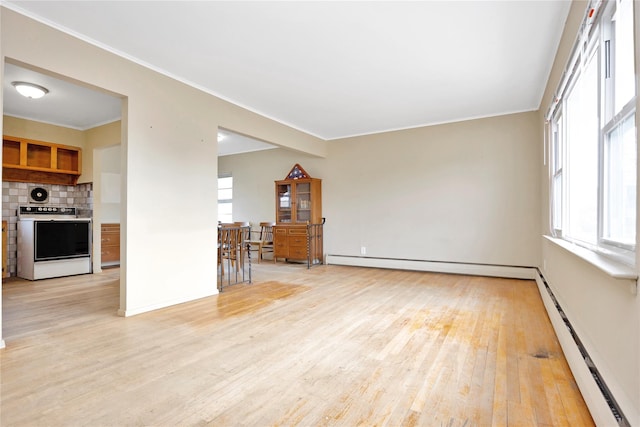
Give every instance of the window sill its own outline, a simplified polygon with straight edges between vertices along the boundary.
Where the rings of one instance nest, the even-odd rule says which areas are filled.
[[[622,263],[615,261],[597,253],[562,239],[556,238],[547,235],[543,235],[544,238],[562,248],[584,260],[615,279],[638,280],[638,274],[635,268]]]

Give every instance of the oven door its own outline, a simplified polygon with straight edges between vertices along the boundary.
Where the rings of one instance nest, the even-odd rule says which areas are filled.
[[[40,261],[90,257],[90,250],[91,224],[90,219],[86,219],[62,220],[53,219],[51,220],[38,220],[34,221],[34,261]]]

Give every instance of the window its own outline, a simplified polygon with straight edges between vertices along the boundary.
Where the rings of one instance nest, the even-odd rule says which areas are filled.
[[[222,223],[232,223],[232,207],[233,185],[233,177],[230,175],[222,175],[218,177],[218,221]]]
[[[636,95],[634,62],[633,0],[618,0],[608,2],[592,1],[589,8],[566,73],[549,114],[551,138],[550,181],[551,228],[554,235],[609,255],[631,264],[635,262],[636,222],[637,139],[635,117]]]
[[[618,244],[624,247],[633,248],[635,241],[636,200],[636,139],[633,115],[629,116],[611,131],[605,135],[604,166],[603,235],[603,239],[614,244]]]

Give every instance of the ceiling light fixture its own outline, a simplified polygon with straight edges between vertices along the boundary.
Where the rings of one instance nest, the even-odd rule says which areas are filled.
[[[12,84],[20,94],[28,98],[37,99],[42,97],[50,91],[44,87],[35,84],[24,82],[14,81]]]

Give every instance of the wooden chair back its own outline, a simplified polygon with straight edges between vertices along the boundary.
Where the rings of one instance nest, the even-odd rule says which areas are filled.
[[[264,243],[268,244],[272,244],[273,242],[273,227],[275,224],[275,222],[261,222],[260,225],[260,240]]]
[[[245,257],[248,253],[249,247],[248,237],[250,232],[250,226],[236,223],[231,224],[221,224],[218,228],[218,264],[220,265],[221,275],[224,275],[225,261],[229,270],[235,266],[236,273],[244,269],[245,261]]]
[[[232,224],[230,226],[226,226],[223,223],[219,230],[219,245],[222,257],[227,258],[235,259],[236,257],[237,249],[239,241],[239,233],[240,229],[236,227]]]
[[[246,222],[238,221],[239,222],[234,222],[234,226],[237,227],[243,227],[241,231],[240,230],[240,234],[242,237],[242,241],[247,241],[251,239],[250,233],[251,233],[250,227],[250,223]]]
[[[264,252],[273,252],[273,227],[275,224],[275,222],[260,222],[260,230],[254,232],[254,237],[257,233],[257,238],[249,240],[249,242],[251,249],[249,250],[257,250],[258,252],[257,260],[259,264],[260,263]]]

